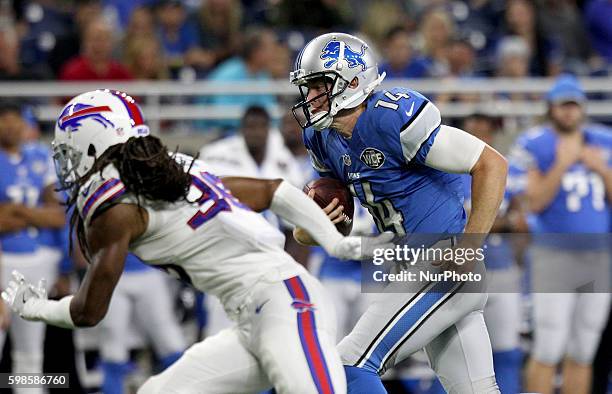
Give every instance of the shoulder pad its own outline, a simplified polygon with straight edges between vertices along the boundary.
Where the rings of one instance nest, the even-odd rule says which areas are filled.
[[[77,200],[77,207],[82,218],[87,226],[97,209],[103,205],[117,200],[124,195],[126,191],[124,186],[120,179],[118,171],[110,164],[101,173],[97,173],[91,176],[89,180],[80,188]]]

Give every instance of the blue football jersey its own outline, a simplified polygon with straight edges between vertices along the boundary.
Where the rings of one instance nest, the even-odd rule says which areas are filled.
[[[582,162],[578,161],[571,166],[563,176],[560,189],[548,207],[541,212],[534,214],[531,223],[531,231],[535,233],[608,233],[610,226],[610,206],[607,200],[605,186],[601,176],[587,168]],[[558,139],[558,135],[548,125],[530,130],[519,137],[516,146],[513,151],[513,160],[525,170],[532,168],[536,169],[543,173],[549,171],[555,161]],[[601,126],[589,125],[583,131],[585,144],[603,149],[608,161],[612,167],[612,131]]]
[[[56,176],[49,150],[40,144],[28,144],[23,146],[19,154],[14,156],[0,150],[0,199],[0,203],[13,203],[22,204],[32,207],[40,205],[44,188],[56,183]],[[39,231],[35,228],[29,228],[19,231],[0,235],[0,241],[5,252],[20,253],[30,253],[36,251],[38,244]]]
[[[351,138],[345,138],[332,128],[316,131],[311,128],[304,130],[304,141],[314,167],[321,176],[331,176],[344,182],[374,218],[379,231],[391,231],[398,234],[421,233],[459,233],[463,231],[466,217],[463,205],[463,189],[460,175],[443,172],[424,165],[426,157],[440,128],[441,120],[439,111],[433,103],[417,92],[402,88],[396,88],[386,91],[376,91],[366,101],[367,108],[358,119]]]

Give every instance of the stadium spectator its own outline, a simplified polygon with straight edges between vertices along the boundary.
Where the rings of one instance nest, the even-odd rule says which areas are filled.
[[[277,21],[278,25],[294,29],[321,30],[339,29],[346,30],[352,28],[352,13],[349,0],[304,0],[299,2],[288,0],[281,0],[277,11],[279,16]]]
[[[612,19],[612,1],[608,0],[591,0],[587,5],[585,11],[585,18],[592,45],[599,54],[604,58],[605,58],[608,64],[612,63],[612,25],[610,22]]]
[[[419,59],[415,54],[412,45],[413,39],[407,29],[402,26],[396,26],[388,31],[385,37],[385,57],[386,61],[380,66],[380,72],[386,72],[388,78],[420,78],[427,77],[427,68],[424,61]]]
[[[88,24],[85,28],[81,46],[81,54],[68,61],[62,68],[60,74],[60,80],[127,80],[132,79],[132,76],[125,66],[118,62],[112,59],[112,55],[114,43],[113,35],[110,25],[101,19],[96,19]]]
[[[547,37],[554,37],[558,40],[563,57],[563,66],[565,71],[569,71],[578,72],[583,74],[588,73],[587,64],[596,64],[598,59],[595,58],[596,54],[590,42],[583,17],[579,9],[575,0],[540,0],[538,3],[538,18]]]
[[[128,1],[122,0],[102,0],[104,8],[104,13],[114,22],[116,22],[116,26],[121,30],[125,30],[129,24],[132,17],[137,9],[153,5],[156,0],[132,0]]]
[[[291,59],[291,54],[289,49],[286,43],[282,42],[277,42],[276,47],[272,53],[272,59],[270,59],[269,67],[269,71],[271,78],[276,79],[281,79],[286,80],[287,76],[289,75],[292,64]],[[289,104],[292,105],[293,103]]]
[[[462,39],[452,39],[448,47],[447,59],[449,71],[449,74],[454,77],[472,77],[476,76],[475,64],[476,56],[475,50],[468,40]]]
[[[496,58],[496,66],[495,75],[499,77],[512,78],[518,80],[529,76],[530,50],[527,44],[523,38],[519,36],[507,36],[498,43]],[[503,121],[505,130],[510,133],[517,132],[526,128],[533,122],[531,116],[517,116],[506,116]],[[505,92],[500,92],[495,96],[499,100],[514,102],[520,102],[526,100],[535,100],[538,98],[528,93],[518,92],[509,93]]]
[[[179,73],[183,66],[192,66],[198,69],[208,69],[214,63],[214,59],[211,53],[200,48],[198,33],[196,25],[187,19],[187,12],[181,1],[175,0],[163,0],[157,5],[156,16],[158,23],[158,34],[170,69],[174,77],[179,77]]]
[[[168,79],[169,73],[161,47],[159,42],[155,36],[136,36],[127,40],[124,47],[124,62],[134,79],[149,80],[159,80]]]
[[[19,57],[20,49],[20,44],[17,31],[9,24],[0,27],[0,80],[32,80],[43,79],[49,76],[45,67],[36,66],[28,67],[24,67]]]
[[[536,21],[537,17],[533,3],[528,0],[508,0],[505,16],[505,35],[517,35],[523,38],[528,45],[531,53],[530,74],[536,76],[557,75],[560,71],[560,55],[558,45],[553,37],[546,36]]]
[[[124,40],[127,41],[134,37],[149,36],[157,35],[156,29],[155,20],[153,13],[149,7],[139,7],[134,9],[129,19],[124,36]]]
[[[420,32],[422,40],[422,50],[428,70],[428,75],[433,76],[444,76],[448,75],[448,71],[447,52],[450,41],[455,31],[455,26],[451,17],[444,9],[433,9],[425,13],[422,20],[420,28]]]
[[[401,26],[407,29],[411,33],[415,30],[416,23],[413,16],[419,14],[410,8],[411,2],[398,2],[393,0],[379,1],[374,2],[367,0],[355,0],[362,6],[355,6],[354,9],[360,31],[366,36],[371,38],[375,42],[380,44],[381,48],[385,46],[385,39],[389,31],[389,28],[393,26]]]
[[[81,39],[83,37],[86,26],[91,22],[100,17],[102,13],[102,6],[100,0],[84,0],[76,2],[74,6],[74,15],[71,19],[67,29],[65,33],[56,37],[57,42],[54,47],[50,52],[48,58],[48,62],[55,77],[58,78],[62,66],[70,59],[78,55],[80,51]]]
[[[213,56],[212,64],[216,65],[236,54],[239,51],[243,16],[241,2],[237,0],[209,0],[202,3],[197,14],[197,20],[199,35],[199,41],[204,50],[209,51]]]
[[[218,82],[266,81],[271,79],[271,70],[274,66],[275,52],[278,48],[277,37],[273,30],[255,28],[246,33],[240,55],[229,59],[222,63],[209,74],[208,80]],[[210,97],[198,99],[202,102],[220,106],[229,105],[235,105],[244,108],[250,105],[258,105],[270,108],[277,103],[275,96],[269,94],[259,95],[225,95],[219,94]],[[217,127],[223,129],[234,129],[239,125],[238,121],[226,120],[228,121],[210,122],[203,123],[204,127]]]
[[[496,58],[496,75],[501,77],[514,78],[524,78],[529,76],[530,49],[526,41],[521,36],[507,36],[498,43]]]
[[[22,22],[18,24],[19,34],[21,41],[20,59],[24,67],[47,66],[48,56],[50,52],[55,46],[57,42],[57,38],[64,35],[69,31],[70,19],[70,14],[66,12],[64,8],[60,6],[59,2],[51,1],[30,1],[26,2],[14,2],[17,3],[23,3],[23,18]]]

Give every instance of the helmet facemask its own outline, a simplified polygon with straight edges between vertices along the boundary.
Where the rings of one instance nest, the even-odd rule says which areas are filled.
[[[330,126],[338,110],[334,104],[334,99],[345,91],[349,83],[337,73],[333,72],[317,72],[306,76],[292,75],[292,83],[299,87],[301,97],[301,101],[296,104],[291,108],[294,116],[302,128],[305,129],[312,126],[317,130],[321,130]],[[316,80],[322,80],[325,85],[325,91],[308,100],[309,87],[309,83],[311,84]],[[322,111],[315,114],[312,114],[310,109],[313,103],[323,97],[327,97],[327,111]],[[302,114],[298,114],[301,109]],[[300,119],[304,119],[303,123]]]
[[[66,190],[71,194],[76,191],[76,183],[80,176],[77,171],[83,157],[83,153],[64,142],[52,142],[53,153],[53,157],[56,171],[60,185],[62,190]]]

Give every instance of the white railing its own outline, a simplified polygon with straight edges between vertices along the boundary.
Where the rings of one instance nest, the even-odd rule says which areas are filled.
[[[189,103],[189,98],[219,95],[267,95],[271,94],[293,101],[299,92],[286,79],[267,82],[254,82],[222,83],[203,81],[188,83],[168,81],[162,82],[10,82],[0,83],[0,97],[6,99],[30,99],[40,103],[35,109],[40,121],[53,122],[60,111],[62,99],[90,90],[101,88],[108,88],[121,90],[139,98],[143,105],[143,110],[152,129],[158,132],[161,120],[196,120],[237,119],[241,116],[243,107],[231,105],[220,106]],[[382,87],[405,86],[433,97],[443,94],[479,94],[482,102],[474,103],[446,103],[439,105],[443,115],[449,117],[464,117],[484,104],[501,116],[535,116],[543,114],[545,110],[545,103],[541,100],[532,100],[510,101],[495,99],[496,95],[500,93],[512,94],[523,93],[542,97],[552,84],[554,80],[542,78],[512,79],[494,78],[490,79],[456,79],[450,80],[430,79],[408,80],[385,80]],[[581,82],[586,92],[603,94],[607,99],[587,102],[587,113],[592,116],[610,117],[612,113],[612,78],[583,78]],[[278,118],[289,108],[279,105],[271,109],[271,116]],[[172,102],[181,101],[181,97],[185,99],[183,104],[165,104],[162,99]]]

